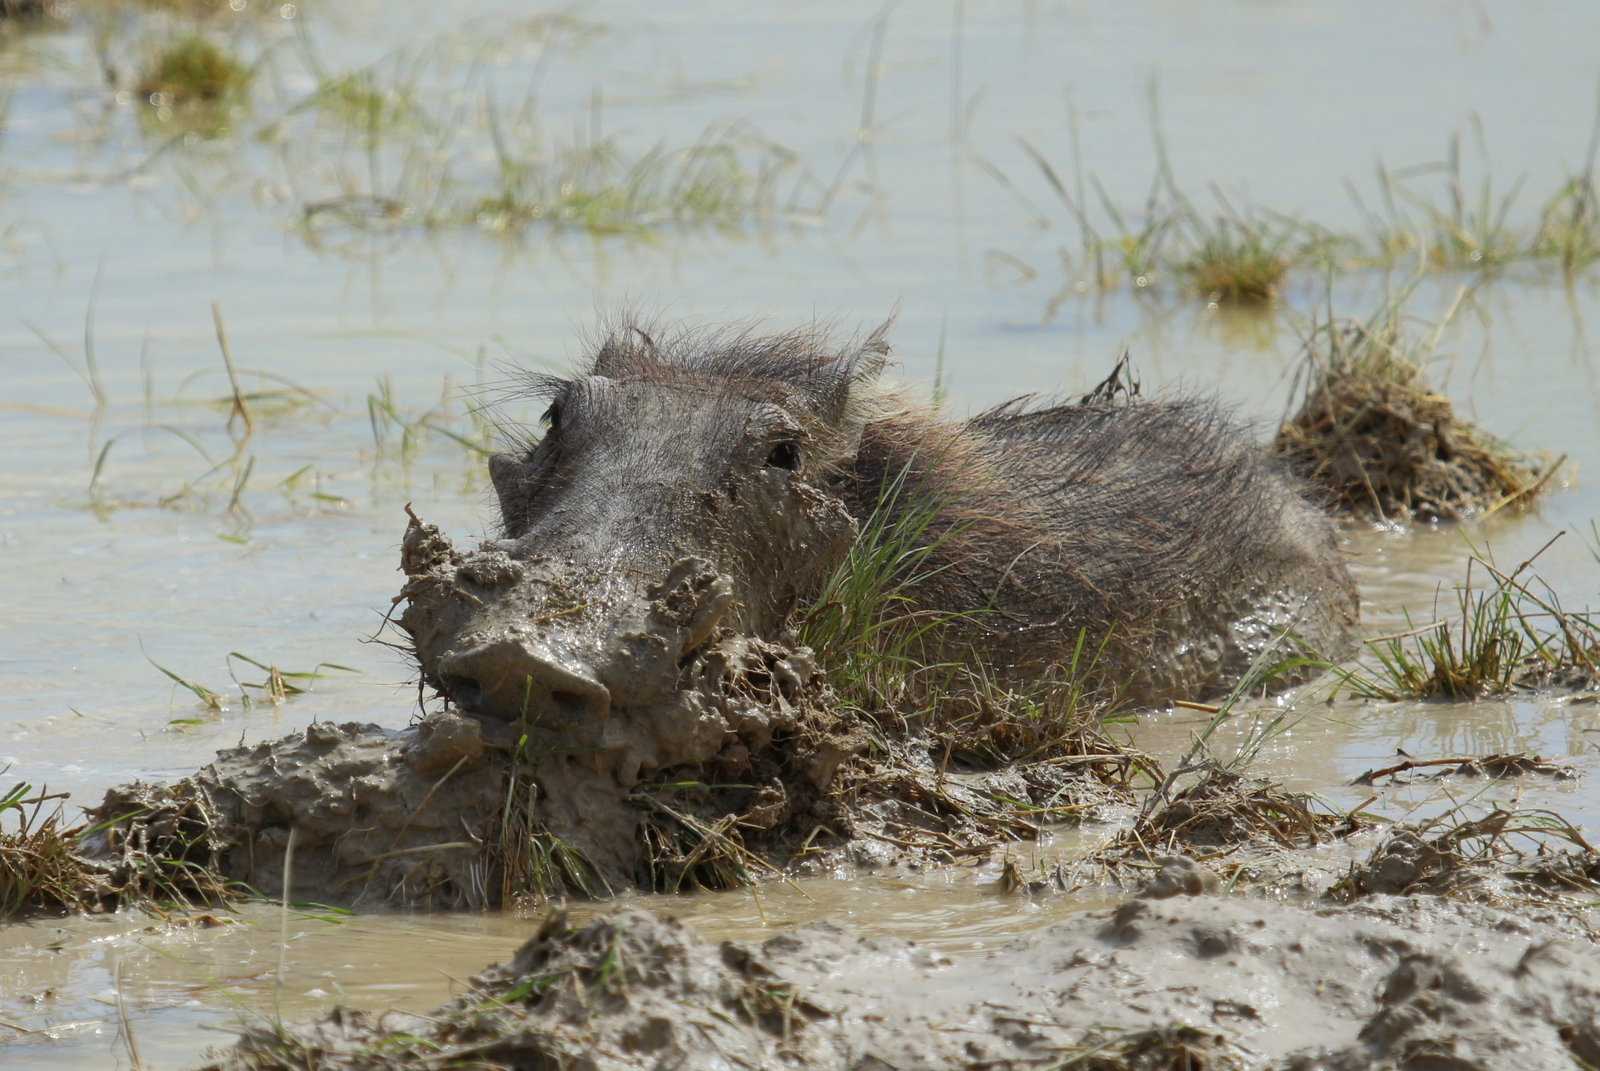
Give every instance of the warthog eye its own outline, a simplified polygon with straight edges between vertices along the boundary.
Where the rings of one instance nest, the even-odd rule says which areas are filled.
[[[799,444],[792,442],[783,442],[774,446],[771,450],[766,461],[766,467],[773,467],[793,471],[798,471],[801,464],[801,453]]]
[[[561,405],[557,402],[551,404],[541,417],[540,422],[547,432],[553,432],[559,429],[561,417]]]

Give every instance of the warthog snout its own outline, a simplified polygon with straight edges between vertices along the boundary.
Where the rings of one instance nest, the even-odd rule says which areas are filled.
[[[437,673],[444,689],[461,709],[504,720],[524,720],[553,727],[572,727],[597,723],[609,715],[611,694],[585,667],[560,665],[553,659],[535,652],[521,639],[506,637],[487,642],[466,651],[441,657]]]

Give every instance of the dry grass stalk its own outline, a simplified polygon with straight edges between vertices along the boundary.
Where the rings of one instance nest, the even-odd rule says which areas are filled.
[[[1560,765],[1525,753],[1490,755],[1482,758],[1462,757],[1431,760],[1409,760],[1386,767],[1367,771],[1352,781],[1352,785],[1373,786],[1379,779],[1388,778],[1391,786],[1413,783],[1399,776],[1414,770],[1435,768],[1436,772],[1416,779],[1439,780],[1448,777],[1485,777],[1496,779],[1537,774],[1547,776],[1554,780],[1573,780],[1582,775],[1576,767]]]

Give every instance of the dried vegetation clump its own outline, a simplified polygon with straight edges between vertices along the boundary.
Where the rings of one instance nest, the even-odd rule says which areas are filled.
[[[1507,906],[1538,904],[1577,910],[1593,903],[1600,891],[1600,854],[1566,818],[1547,810],[1497,807],[1477,818],[1464,817],[1458,808],[1420,825],[1396,827],[1325,894],[1329,900],[1344,903],[1371,895],[1427,895]]]
[[[1399,302],[1391,302],[1367,322],[1331,317],[1313,325],[1305,340],[1304,393],[1298,412],[1279,429],[1272,448],[1326,495],[1331,504],[1359,519],[1376,522],[1461,520],[1525,502],[1547,484],[1560,462],[1522,457],[1456,415],[1450,400],[1432,387],[1425,367],[1439,335],[1422,344],[1407,337]]]
[[[0,800],[0,820],[9,823],[13,828],[0,828],[0,919],[35,911],[79,910],[91,907],[99,876],[73,853],[81,828],[62,829],[60,808],[44,811],[45,803],[62,797],[40,792],[35,795],[31,785],[17,783]]]
[[[1139,887],[1154,872],[1159,879],[1177,858],[1214,867],[1221,862],[1233,863],[1237,870],[1271,856],[1310,849],[1348,836],[1361,828],[1357,816],[1335,812],[1309,795],[1289,791],[1277,784],[1208,762],[1199,779],[1169,797],[1159,789],[1132,826],[1118,833],[1110,842],[1081,861],[1058,864],[1053,882],[1061,890],[1108,884],[1123,887]],[[1163,880],[1177,880],[1176,871]]]
[[[175,806],[119,831],[116,822],[133,818],[131,810],[92,823],[64,826],[59,802],[67,795],[36,792],[27,784],[18,784],[0,799],[0,820],[12,826],[0,830],[0,919],[42,912],[101,910],[126,905],[156,906],[222,902],[238,892],[209,865],[217,843],[209,820],[192,805]]]

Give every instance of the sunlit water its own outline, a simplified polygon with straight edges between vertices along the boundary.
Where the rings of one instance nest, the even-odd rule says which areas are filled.
[[[1229,314],[1172,291],[1081,293],[1059,256],[1079,235],[1018,138],[1069,171],[1074,116],[1084,164],[1123,208],[1137,209],[1156,169],[1149,103],[1155,98],[1177,181],[1354,231],[1361,225],[1343,179],[1374,205],[1373,158],[1397,167],[1438,161],[1459,131],[1473,195],[1483,168],[1471,121],[1480,118],[1497,196],[1527,178],[1510,218],[1526,227],[1564,174],[1582,166],[1593,112],[1600,8],[1586,3],[1004,3],[592,5],[557,39],[519,13],[488,5],[394,2],[213,19],[211,32],[259,63],[251,114],[230,137],[191,143],[142,117],[132,72],[178,22],[162,14],[87,8],[65,26],[15,37],[0,55],[0,433],[0,760],[6,776],[91,801],[115,781],[181,776],[222,746],[274,736],[319,717],[403,725],[413,711],[409,669],[374,638],[398,586],[396,549],[408,505],[462,539],[485,534],[490,500],[476,457],[424,423],[471,437],[470,388],[504,380],[503,362],[564,364],[599,310],[630,302],[688,317],[835,315],[846,329],[892,315],[903,374],[927,384],[939,374],[958,410],[977,409],[1021,392],[1084,389],[1129,347],[1147,384],[1217,393],[1266,430],[1289,402],[1298,322],[1322,297],[1318,279],[1295,279],[1275,311]],[[146,1068],[191,1063],[244,1003],[252,1014],[314,1015],[336,1000],[424,1009],[526,936],[531,921],[511,915],[294,919],[280,986],[277,914],[251,908],[236,927],[171,930],[134,917],[36,922],[0,930],[0,1058],[9,1067],[100,1067],[123,1061],[112,994],[121,985]],[[1600,597],[1591,521],[1600,515],[1600,396],[1587,328],[1600,314],[1594,286],[1516,269],[1500,279],[1431,277],[1412,304],[1427,319],[1475,288],[1442,343],[1437,373],[1463,410],[1518,446],[1569,455],[1568,478],[1536,511],[1470,527],[1351,535],[1369,632],[1396,632],[1448,602],[1472,543],[1517,563],[1566,530],[1538,567],[1572,607]],[[538,113],[554,141],[600,128],[634,151],[689,144],[710,122],[743,120],[795,154],[793,210],[731,232],[661,229],[646,239],[387,223],[299,227],[301,206],[351,192],[408,198],[404,141],[444,147],[463,189],[494,169],[477,101],[523,101],[538,77]],[[1260,769],[1349,806],[1374,794],[1347,782],[1394,759],[1525,751],[1590,770],[1600,718],[1593,703],[1317,704],[1263,749]],[[711,936],[750,939],[817,916],[966,950],[1094,903],[1019,903],[993,892],[993,873],[954,872],[910,881],[869,879],[673,901]],[[391,134],[375,188],[360,136],[303,119],[318,81],[369,65],[443,116],[462,108],[459,131]],[[1593,826],[1600,806],[1589,780],[1456,788],[1458,794],[1545,804]],[[1185,711],[1145,718],[1138,742],[1170,761],[1204,719]],[[229,654],[321,677],[282,707],[261,701],[262,670]],[[253,422],[232,415],[211,304],[220,307]],[[1363,315],[1382,297],[1384,278],[1342,276],[1332,295],[1340,311]],[[1432,791],[1386,789],[1367,809],[1394,816],[1440,805]],[[157,665],[220,695],[223,711],[208,710]],[[277,118],[292,132],[286,145],[255,136]],[[530,416],[513,398],[502,409],[511,424]],[[104,402],[88,384],[87,337]]]

